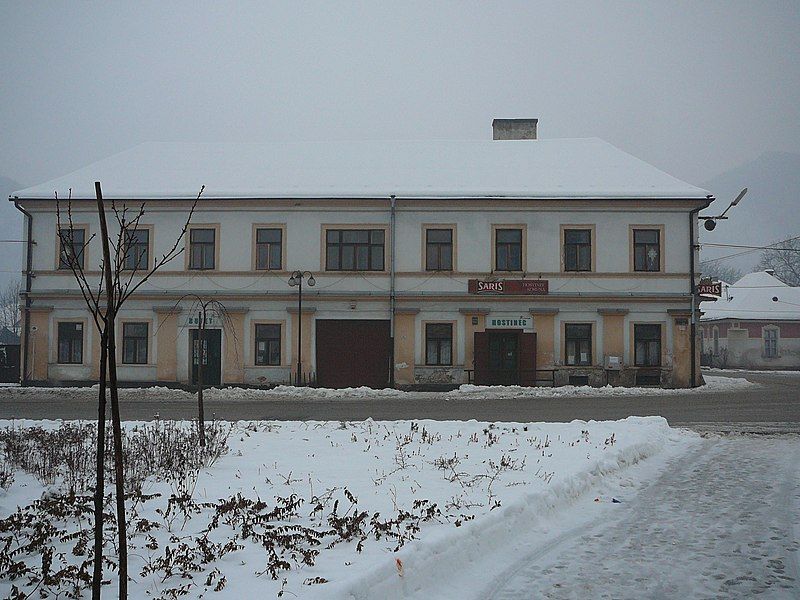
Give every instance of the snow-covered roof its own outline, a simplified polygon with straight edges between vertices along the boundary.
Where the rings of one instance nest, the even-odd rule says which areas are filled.
[[[800,287],[791,287],[768,272],[762,271],[745,275],[734,284],[727,286],[722,298],[714,302],[707,301],[700,304],[700,308],[703,312],[702,321],[708,321],[725,319],[748,320],[800,320]],[[773,301],[773,297],[777,297],[779,301]]]
[[[202,184],[206,186],[203,198],[384,198],[393,194],[400,198],[565,198],[706,199],[708,192],[679,180],[598,138],[496,141],[364,141],[265,143],[144,143],[56,179],[13,193],[12,198],[51,199],[56,191],[64,198],[72,188],[72,198],[94,198],[94,181],[101,181],[105,198],[126,199],[170,199],[195,198]]]

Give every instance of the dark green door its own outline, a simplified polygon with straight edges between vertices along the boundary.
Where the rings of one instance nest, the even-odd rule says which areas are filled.
[[[203,381],[205,386],[219,386],[221,383],[221,329],[207,329],[204,331],[203,348]],[[192,384],[196,385],[198,378],[199,334],[199,330],[193,328],[190,332],[190,340],[192,364]]]
[[[519,381],[519,331],[489,331],[489,346],[488,361],[490,385],[517,385]]]

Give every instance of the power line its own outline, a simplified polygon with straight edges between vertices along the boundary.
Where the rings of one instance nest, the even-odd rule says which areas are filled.
[[[752,253],[758,250],[755,249],[745,250],[745,251],[732,254],[716,258],[703,260],[702,259],[701,263],[710,263],[728,259]],[[774,246],[785,243],[800,239],[800,236],[796,236],[784,240],[778,241],[768,246],[759,249],[763,250],[770,249],[777,249]]]

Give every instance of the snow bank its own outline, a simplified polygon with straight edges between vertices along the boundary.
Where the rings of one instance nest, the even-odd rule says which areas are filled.
[[[705,375],[706,385],[692,389],[667,389],[650,387],[578,386],[546,387],[490,386],[463,385],[451,392],[406,392],[394,389],[374,389],[366,387],[335,389],[291,386],[283,385],[271,389],[221,388],[210,388],[205,391],[205,399],[217,401],[262,401],[295,399],[304,401],[323,400],[389,398],[423,400],[440,400],[448,398],[472,398],[476,399],[509,398],[607,397],[624,396],[661,396],[738,391],[760,386],[741,378]],[[0,389],[0,400],[21,397],[46,398],[90,401],[95,399],[98,389],[96,385],[91,387],[10,387]],[[196,400],[195,393],[176,389],[157,386],[145,388],[121,388],[119,392],[121,400],[154,401]]]

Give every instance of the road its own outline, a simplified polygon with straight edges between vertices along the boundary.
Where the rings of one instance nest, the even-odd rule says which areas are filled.
[[[631,497],[620,496],[622,503],[580,506],[585,521],[542,543],[547,534],[535,527],[519,536],[529,538],[530,544],[516,556],[512,564],[487,577],[487,585],[474,598],[498,600],[517,600],[535,598],[760,598],[791,599],[800,598],[800,438],[796,435],[772,436],[735,436],[705,438],[700,446],[670,462],[654,482]],[[525,548],[524,539],[519,539],[518,548]],[[616,493],[626,494],[621,487]]]
[[[375,420],[411,419],[505,421],[526,422],[538,421],[607,420],[635,416],[662,415],[674,426],[690,426],[700,430],[713,423],[712,429],[726,428],[739,431],[800,431],[800,374],[729,373],[728,376],[743,377],[763,385],[746,391],[660,396],[488,399],[482,400],[446,397],[432,401],[429,396],[410,394],[401,398],[390,397],[319,400],[211,401],[205,403],[205,415],[225,420],[256,419],[295,420],[360,420],[370,417]],[[94,401],[54,399],[52,395],[16,397],[0,389],[0,418],[61,419],[96,419]],[[128,395],[121,403],[122,418],[126,420],[150,420],[157,415],[163,419],[190,419],[196,416],[196,405],[190,400],[164,400],[142,399]]]

